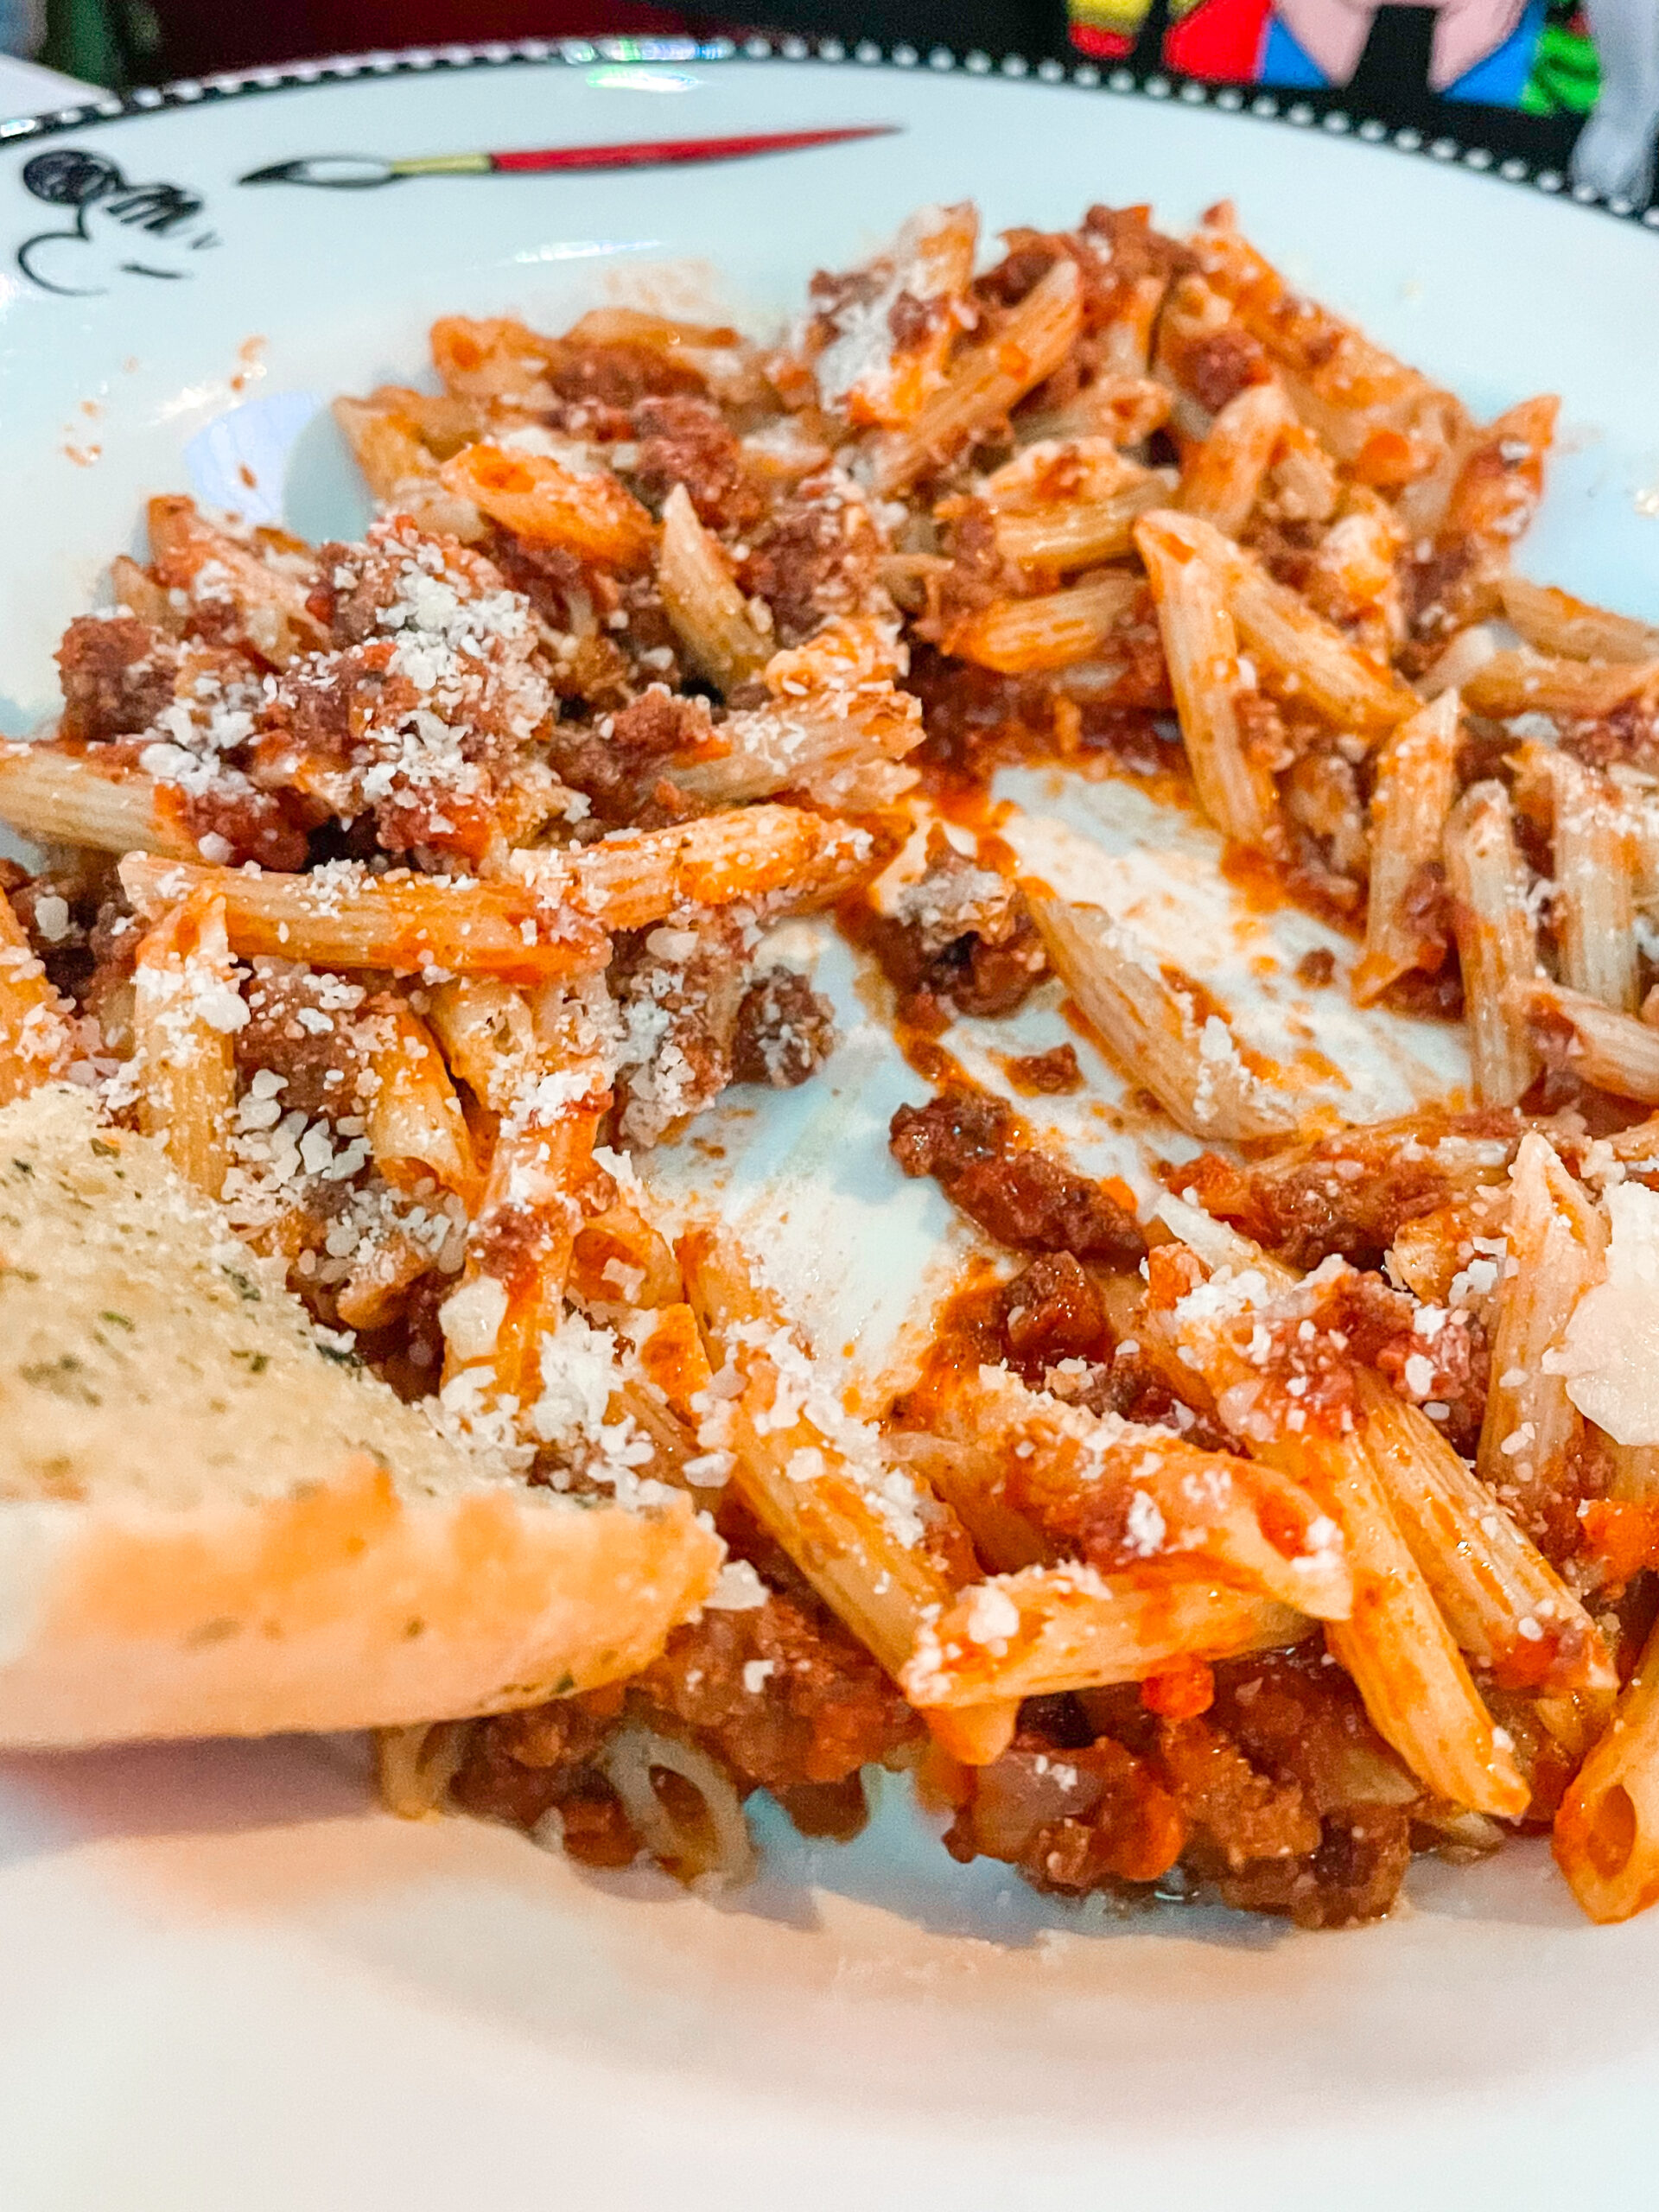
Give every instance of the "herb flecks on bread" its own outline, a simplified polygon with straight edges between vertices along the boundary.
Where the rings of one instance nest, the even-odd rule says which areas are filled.
[[[528,1487],[499,1459],[461,1447],[315,1329],[299,1303],[176,1176],[156,1143],[101,1125],[91,1100],[54,1086],[0,1110],[0,1743],[69,1743],[131,1737],[361,1726],[503,1708],[624,1675],[645,1662],[713,1583],[721,1547],[677,1497],[634,1512]]]

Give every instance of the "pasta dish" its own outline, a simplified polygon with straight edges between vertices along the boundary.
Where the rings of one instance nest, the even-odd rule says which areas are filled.
[[[0,748],[0,816],[44,855],[0,884],[0,1103],[76,1085],[113,1128],[137,1132],[305,1305],[321,1338],[517,1483],[629,1517],[670,1502],[724,1549],[648,1634],[624,1577],[601,1662],[381,1732],[387,1802],[502,1819],[587,1863],[739,1878],[753,1859],[742,1801],[765,1789],[805,1834],[855,1834],[871,1766],[906,1770],[956,1859],[996,1858],[1055,1893],[1212,1900],[1326,1928],[1386,1914],[1415,1852],[1466,1860],[1541,1834],[1592,1918],[1623,1919],[1659,1895],[1659,628],[1521,578],[1512,556],[1541,494],[1558,403],[1530,397],[1490,423],[1283,281],[1220,207],[1179,240],[1131,207],[982,247],[972,207],[924,209],[867,265],[820,276],[781,344],[608,307],[553,337],[510,320],[442,319],[430,334],[435,389],[385,386],[335,407],[378,512],[362,541],[316,546],[156,496],[145,562],[115,560],[110,606],[68,626],[54,729]],[[971,1226],[973,1256],[881,1405],[851,1405],[832,1348],[809,1343],[760,1251],[653,1196],[650,1158],[732,1086],[810,1083],[836,1049],[833,1008],[766,933],[805,912],[836,918],[916,1077],[889,1143]],[[1011,763],[1156,787],[1216,834],[1218,867],[1335,925],[1354,957],[1309,956],[1307,987],[1460,1029],[1470,1081],[1402,1119],[1351,1123],[1241,1034],[1194,942],[1190,969],[1020,860],[991,782]],[[996,1023],[1043,991],[1136,1090],[1163,1194],[1150,1209],[1037,1135],[1018,1103],[1085,1084],[1075,1047],[1007,1058],[1006,1090],[968,1075],[952,1026]]]

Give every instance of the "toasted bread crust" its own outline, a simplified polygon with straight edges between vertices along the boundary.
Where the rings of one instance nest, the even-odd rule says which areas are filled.
[[[0,1622],[0,1745],[67,1747],[128,1739],[347,1728],[499,1711],[615,1680],[644,1665],[714,1584],[723,1548],[683,1500],[644,1512],[564,1503],[495,1487],[442,1498],[400,1498],[385,1471],[364,1458],[304,1496],[193,1510],[45,1504],[0,1509],[0,1589],[27,1587],[23,1610]]]

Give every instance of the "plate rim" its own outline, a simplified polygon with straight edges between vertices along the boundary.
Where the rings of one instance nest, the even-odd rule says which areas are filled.
[[[1023,55],[873,40],[757,33],[741,40],[671,36],[525,39],[385,48],[187,78],[0,121],[0,149],[103,124],[322,85],[524,67],[582,67],[594,63],[722,62],[821,63],[886,71],[1034,82],[1239,116],[1331,137],[1348,137],[1438,166],[1459,168],[1493,184],[1517,187],[1635,228],[1659,234],[1659,199],[1647,209],[1577,183],[1553,162],[1496,154],[1476,139],[1352,116],[1343,104],[1343,90],[1303,92],[1211,84],[1170,71],[1050,56],[1033,63]]]

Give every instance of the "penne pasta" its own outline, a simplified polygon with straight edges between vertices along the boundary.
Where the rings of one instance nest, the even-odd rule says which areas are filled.
[[[0,1106],[6,1105],[62,1071],[69,1058],[73,1043],[67,1009],[50,982],[9,900],[0,890]]]
[[[872,450],[874,490],[885,498],[902,491],[927,469],[937,467],[1007,416],[1010,408],[1061,365],[1077,335],[1081,319],[1081,283],[1077,264],[1063,257],[991,334],[963,346],[945,366],[944,383],[929,395],[907,428],[880,436]]]
[[[407,409],[411,403],[429,402],[428,396],[394,390],[378,391],[365,401],[340,397],[333,403],[333,413],[372,495],[381,505],[408,515],[423,529],[450,534],[466,543],[476,543],[487,536],[487,525],[475,504],[450,492],[442,483],[438,460]]]
[[[1615,1096],[1649,1103],[1659,1101],[1659,1027],[1603,1005],[1600,1001],[1537,978],[1526,992],[1525,1004],[1535,1020],[1570,1032],[1568,1065],[1581,1079]]]
[[[1253,512],[1278,442],[1293,417],[1282,390],[1275,381],[1248,385],[1217,411],[1200,444],[1184,459],[1178,503],[1182,512],[1203,520],[1231,538],[1241,536]]]
[[[1144,512],[1167,502],[1171,486],[1166,475],[1147,472],[1115,493],[1099,499],[1057,503],[1048,508],[998,514],[995,527],[996,547],[1006,560],[1025,568],[1062,574],[1121,557],[1133,550],[1135,521]]]
[[[1506,575],[1499,587],[1503,613],[1525,644],[1538,653],[1586,661],[1641,664],[1659,662],[1659,628],[1603,609],[1556,588],[1542,586],[1515,575]]]
[[[995,544],[1003,559],[1019,567],[1061,574],[1127,555],[1133,550],[1132,525],[1138,514],[1166,503],[1175,480],[1170,471],[1144,468],[1127,460],[1111,441],[1096,435],[1070,440],[1040,439],[1021,447],[1013,460],[980,482],[976,496],[994,512]]]
[[[672,780],[682,791],[707,804],[728,808],[786,791],[800,791],[827,807],[856,814],[877,811],[894,803],[917,782],[917,772],[904,763],[925,734],[918,702],[887,685],[863,691],[833,690],[730,715],[718,728],[726,753],[675,771]]]
[[[175,791],[137,771],[128,748],[110,747],[82,750],[38,739],[0,744],[0,819],[23,836],[42,843],[62,843],[114,853],[146,852],[182,860],[199,858],[197,840],[184,825]]]
[[[1484,1105],[1512,1105],[1519,1100],[1536,1072],[1537,1060],[1528,1027],[1527,993],[1533,988],[1537,967],[1535,928],[1528,898],[1528,878],[1516,845],[1509,798],[1501,784],[1484,780],[1466,791],[1446,823],[1443,855],[1463,978],[1476,1097]]]
[[[1557,1347],[1579,1300],[1602,1272],[1607,1231],[1601,1213],[1563,1166],[1545,1137],[1530,1132],[1522,1139],[1511,1172],[1506,1256],[1501,1268],[1491,1345],[1491,1373],[1477,1463],[1481,1478],[1510,1509],[1523,1529],[1540,1529],[1563,1491],[1570,1455],[1582,1429],[1564,1377],[1550,1370],[1548,1355]]]
[[[530,543],[559,547],[583,558],[631,572],[645,567],[650,560],[657,536],[649,513],[606,466],[578,468],[551,454],[482,442],[467,447],[442,466],[440,475],[446,489]]]
[[[1365,1411],[1364,1441],[1390,1510],[1459,1648],[1500,1685],[1556,1695],[1615,1689],[1618,1677],[1595,1623],[1484,1481],[1480,1480],[1421,1409],[1397,1398],[1376,1378],[1367,1376],[1360,1383]]]
[[[1498,611],[1503,578],[1509,569],[1515,544],[1529,522],[1542,492],[1544,461],[1554,439],[1560,401],[1545,395],[1521,403],[1465,439],[1434,537],[1435,553],[1450,558],[1433,601],[1419,609],[1419,626],[1428,631],[1452,629]],[[1421,512],[1405,518],[1414,537],[1425,535],[1430,518]]]
[[[557,398],[547,375],[561,352],[557,341],[541,336],[514,318],[440,317],[431,327],[429,340],[434,367],[449,395],[474,401],[509,404],[533,415],[546,412]]]
[[[1353,1679],[1375,1727],[1427,1788],[1452,1802],[1501,1817],[1516,1817],[1525,1808],[1529,1792],[1506,1745],[1499,1740],[1432,1592],[1396,1522],[1363,1434],[1325,1428],[1305,1416],[1300,1427],[1252,1419],[1251,1451],[1319,1497],[1339,1528],[1354,1578],[1353,1617],[1325,1628],[1328,1648]],[[1193,1368],[1218,1402],[1241,1408],[1262,1388],[1262,1372],[1237,1340],[1239,1327],[1259,1328],[1271,1287],[1263,1275],[1248,1271],[1201,1286],[1192,1300],[1177,1304],[1168,1319],[1179,1358]]]
[[[791,906],[827,906],[868,873],[875,855],[868,832],[786,805],[757,805],[704,817],[670,829],[621,831],[578,849],[518,850],[511,856],[512,873],[547,902],[570,908],[614,931],[638,929],[664,918],[681,906],[720,906],[787,893]]]
[[[576,1235],[594,1173],[594,1147],[610,1096],[601,1071],[593,1065],[578,1063],[549,1070],[502,1126],[469,1234],[463,1278],[439,1313],[445,1342],[442,1396],[445,1406],[475,1427],[502,1418],[515,1433],[530,1432],[543,1394],[547,1348],[560,1330]]]
[[[885,1461],[874,1433],[848,1417],[838,1395],[795,1342],[769,1294],[759,1287],[734,1239],[713,1229],[694,1228],[681,1237],[677,1249],[690,1300],[704,1333],[711,1364],[739,1387],[728,1396],[716,1385],[689,1409],[701,1416],[698,1437],[705,1450],[730,1454],[731,1485],[768,1535],[785,1549],[824,1601],[897,1680],[901,1676],[926,1623],[951,1602],[955,1585],[928,1545],[944,1511],[920,1486]],[[995,1703],[1006,1709],[988,1730],[987,1743],[1012,1736],[1013,1701],[995,1697],[956,1700],[961,1704]]]
[[[121,864],[121,880],[137,912],[151,917],[205,887],[221,899],[232,948],[239,954],[307,960],[321,965],[423,974],[429,970],[493,974],[508,982],[533,982],[591,973],[605,965],[610,950],[604,932],[588,916],[540,896],[531,884],[390,872],[378,875],[346,861],[302,877],[251,869],[206,868],[133,855]]]
[[[1623,1921],[1659,1900],[1659,1629],[1654,1630],[1605,1732],[1586,1758],[1556,1815],[1552,1840],[1554,1855],[1580,1905],[1592,1920],[1603,1923]]]
[[[1418,702],[1402,683],[1359,652],[1293,592],[1272,578],[1247,554],[1208,523],[1196,517],[1164,511],[1155,515],[1166,541],[1210,566],[1240,634],[1288,694],[1340,726],[1370,736],[1381,735],[1413,711]]]
[[[276,668],[285,667],[301,653],[322,648],[329,642],[327,630],[308,606],[311,579],[274,564],[201,516],[189,498],[169,496],[151,499],[147,512],[152,563],[161,584],[211,605],[225,633]]]
[[[1180,1126],[1196,1135],[1236,1141],[1290,1134],[1296,1122],[1295,1105],[1246,1064],[1229,1027],[1217,1014],[1202,1014],[1188,991],[1154,964],[1133,935],[1099,910],[1071,905],[1029,881],[1022,887],[1053,966],[1104,1046],[1131,1080],[1147,1087]]]
[[[1542,783],[1548,792],[1553,824],[1554,895],[1551,908],[1563,984],[1569,989],[1625,1014],[1635,1014],[1640,994],[1636,923],[1638,840],[1632,810],[1618,787],[1566,753],[1535,745],[1527,748],[1522,774]]]
[[[374,1038],[367,1060],[366,1136],[379,1172],[394,1188],[417,1193],[435,1183],[454,1192],[469,1206],[477,1201],[480,1176],[470,1132],[442,1056],[427,1025],[399,998],[388,993],[371,1003]]]
[[[772,654],[771,640],[762,634],[731,575],[717,541],[702,527],[683,485],[675,486],[664,506],[657,581],[665,610],[692,664],[722,692],[730,691],[758,673]]]
[[[1236,702],[1245,680],[1238,658],[1236,631],[1214,569],[1153,518],[1139,523],[1135,537],[1150,581],[1186,757],[1202,807],[1226,837],[1249,849],[1271,850],[1283,836],[1271,775],[1250,757],[1242,740]]]
[[[1143,1680],[1178,1660],[1210,1662],[1295,1643],[1306,1630],[1306,1620],[1292,1608],[1193,1577],[1154,1582],[1128,1575],[1105,1578],[1084,1567],[1032,1567],[966,1588],[936,1619],[928,1622],[901,1678],[906,1693],[923,1711],[1052,1694]]]
[[[1528,652],[1497,651],[1463,679],[1465,702],[1471,712],[1502,721],[1532,713],[1565,718],[1599,718],[1611,714],[1659,680],[1659,660],[1634,664],[1542,658]]]
[[[1058,591],[1027,599],[998,599],[950,628],[944,639],[944,649],[955,656],[1007,675],[1034,673],[1063,668],[1097,656],[1139,596],[1139,581],[1125,572],[1108,570]]]
[[[141,1128],[162,1141],[170,1160],[185,1180],[210,1198],[220,1197],[231,1163],[231,1137],[236,1099],[234,1035],[248,1019],[226,934],[224,901],[206,887],[168,912],[146,934],[137,950],[134,977],[133,1040]]]
[[[1267,1467],[1190,1444],[1173,1431],[1096,1414],[1022,1385],[1007,1370],[983,1367],[952,1395],[946,1434],[970,1447],[992,1446],[1002,1463],[1002,1494],[1015,1510],[1043,1522],[1058,1513],[1061,1527],[1084,1513],[1103,1554],[1122,1554],[1116,1565],[1196,1571],[1318,1618],[1343,1618],[1351,1609],[1352,1585],[1332,1526],[1314,1500]]]
[[[450,1068],[489,1111],[500,1116],[535,1084],[543,1054],[531,1002],[524,991],[490,976],[460,977],[437,987],[429,994],[428,1019]]]
[[[1370,819],[1370,862],[1364,951],[1353,973],[1353,997],[1362,1005],[1370,1003],[1399,977],[1414,969],[1437,967],[1446,950],[1443,938],[1425,918],[1420,894],[1440,861],[1446,823],[1456,791],[1456,763],[1460,727],[1460,699],[1456,690],[1448,690],[1394,730],[1377,755]]]
[[[920,210],[904,225],[892,245],[861,274],[862,296],[826,316],[831,334],[811,364],[817,391],[824,407],[855,425],[899,430],[912,424],[944,381],[945,364],[962,322],[978,238],[978,213],[970,202]],[[909,304],[907,314],[897,307],[901,299]]]

